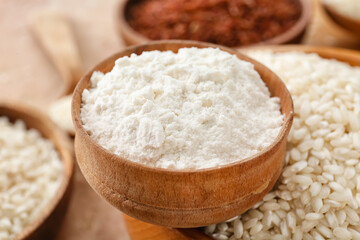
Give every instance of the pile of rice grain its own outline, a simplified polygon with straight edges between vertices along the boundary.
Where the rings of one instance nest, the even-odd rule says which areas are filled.
[[[36,218],[44,207],[55,194],[60,184],[62,177],[63,167],[58,155],[52,143],[41,137],[40,133],[34,129],[26,130],[25,124],[19,120],[13,124],[5,117],[0,117],[0,240],[12,240],[23,228]]]
[[[222,223],[206,227],[204,232],[216,239],[306,239],[360,239],[360,90],[360,69],[335,60],[325,60],[314,54],[307,54],[298,52],[278,53],[273,53],[269,51],[253,51],[249,55],[266,65],[281,77],[286,84],[293,97],[295,113],[293,125],[289,135],[286,161],[287,165],[284,169],[278,186],[251,209],[239,216]]]

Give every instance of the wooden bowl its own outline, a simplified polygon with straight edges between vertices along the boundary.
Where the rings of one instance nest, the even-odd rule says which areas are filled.
[[[322,5],[325,10],[325,11],[330,18],[336,23],[343,28],[344,28],[349,31],[353,34],[358,37],[360,37],[360,20],[355,19],[347,16],[340,12],[335,8],[327,4],[323,3],[322,4]]]
[[[307,24],[308,24],[312,14],[312,4],[310,0],[299,0],[302,10],[301,15],[297,22],[289,29],[285,32],[268,40],[257,43],[254,45],[274,44],[297,43],[301,41],[306,29]],[[138,32],[134,29],[128,24],[128,17],[129,9],[136,4],[140,0],[124,0],[120,2],[118,13],[117,11],[116,22],[117,29],[120,35],[127,45],[134,45],[143,44],[152,40]]]
[[[259,63],[231,49],[217,45],[198,42],[173,40],[175,41],[158,41],[143,45],[132,47],[110,57],[95,67],[80,80],[73,95],[72,112],[76,135],[75,140],[75,150],[79,165],[86,179],[96,192],[113,205],[125,213],[143,221],[155,224],[173,227],[194,227],[203,226],[224,220],[241,213],[257,202],[273,187],[281,172],[284,162],[286,139],[292,123],[293,111],[292,99],[286,87],[276,75]],[[281,98],[281,110],[284,115],[284,123],[278,136],[272,144],[258,154],[240,161],[217,168],[212,168],[196,170],[171,170],[151,167],[127,160],[108,151],[95,142],[83,128],[80,116],[81,96],[83,90],[90,88],[90,77],[94,71],[108,72],[113,68],[115,60],[123,56],[128,56],[133,53],[140,54],[144,51],[158,50],[163,51],[170,50],[175,52],[182,47],[194,47],[203,48],[208,47],[219,48],[232,54],[243,60],[253,63],[255,67],[268,87],[272,95]]]
[[[19,104],[0,102],[0,116],[6,116],[12,121],[19,119],[23,120],[28,128],[33,128],[37,130],[46,138],[53,142],[63,162],[64,170],[64,175],[59,188],[56,193],[38,216],[15,237],[16,240],[25,239],[32,239],[36,240],[43,239],[53,239],[65,214],[70,197],[71,189],[71,182],[73,174],[74,161],[73,157],[73,153],[71,149],[71,142],[65,133],[61,130],[46,116],[34,109]]]

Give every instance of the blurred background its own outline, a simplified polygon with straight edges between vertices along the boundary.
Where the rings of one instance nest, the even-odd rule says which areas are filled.
[[[77,42],[85,71],[102,59],[123,48],[124,44],[116,28],[116,22],[119,5],[122,0],[78,0],[74,1],[68,0],[2,0],[0,6],[0,50],[1,54],[0,63],[0,98],[25,100],[34,106],[45,105],[58,98],[61,93],[62,82],[61,78],[32,34],[31,27],[32,21],[39,13],[49,11],[57,11],[66,16],[70,22]],[[332,21],[323,11],[318,0],[309,0],[314,4],[313,15],[305,36],[302,42],[305,44],[326,45],[354,48],[359,48],[359,41]]]

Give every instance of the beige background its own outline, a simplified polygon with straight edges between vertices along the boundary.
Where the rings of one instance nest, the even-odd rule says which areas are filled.
[[[6,0],[1,0],[0,5],[0,98],[27,100],[30,104],[43,105],[57,98],[61,91],[62,82],[58,74],[51,63],[42,51],[32,33],[30,28],[31,20],[38,12],[56,9],[68,16],[73,25],[75,34],[79,44],[80,53],[86,69],[90,68],[100,60],[119,50],[122,45],[120,39],[116,34],[114,25],[115,9],[118,1],[115,0]]]
[[[54,9],[63,13],[69,18],[73,26],[75,35],[78,41],[80,53],[84,64],[85,70],[91,67],[101,60],[124,47],[122,42],[115,29],[115,18],[116,10],[119,0],[0,0],[0,100],[10,100],[21,101],[45,110],[48,104],[58,98],[62,90],[63,83],[52,64],[43,52],[34,37],[30,29],[31,19],[40,12]],[[126,230],[121,213],[109,205],[93,192],[77,168],[73,197],[64,223],[57,240],[106,240],[110,239],[121,240],[129,239]],[[355,48],[359,48],[359,41],[348,33],[332,23],[320,10],[314,0],[315,13],[304,42],[306,44],[328,45]]]
[[[122,48],[123,44],[115,29],[115,14],[119,0],[1,0],[0,7],[0,99],[12,99],[25,101],[33,105],[44,107],[51,101],[57,98],[61,91],[62,81],[51,63],[42,51],[32,34],[30,28],[31,20],[38,12],[55,9],[65,14],[72,22],[85,68],[87,69],[106,57]],[[311,44],[332,45],[336,46],[359,47],[359,43],[352,38],[343,30],[318,15],[323,15],[317,12],[304,43]]]

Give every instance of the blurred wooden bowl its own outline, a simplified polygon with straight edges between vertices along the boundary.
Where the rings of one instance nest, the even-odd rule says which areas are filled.
[[[331,47],[320,46],[300,45],[285,45],[279,46],[255,46],[244,48],[239,51],[245,55],[248,51],[257,50],[271,50],[275,52],[283,52],[296,51],[308,53],[317,53],[320,57],[328,59],[335,59],[339,61],[348,63],[352,66],[360,66],[360,52],[354,50],[346,49]]]
[[[311,0],[296,0],[300,2],[302,10],[301,15],[297,22],[289,29],[285,32],[272,38],[265,41],[259,42],[253,45],[277,44],[298,43],[301,41],[312,14],[312,5]],[[135,5],[140,1],[138,0],[124,0],[120,1],[120,5],[115,19],[117,28],[119,34],[127,45],[134,45],[143,44],[152,40],[133,29],[128,23],[129,16],[129,9]],[[237,47],[243,47],[242,45]]]
[[[116,207],[128,215],[149,223],[173,227],[194,227],[203,226],[224,220],[241,213],[249,208],[262,198],[273,186],[280,175],[284,162],[286,139],[292,123],[293,113],[293,108],[291,96],[282,81],[267,68],[255,61],[231,49],[217,45],[199,42],[174,40],[176,41],[159,41],[129,48],[106,59],[85,75],[78,84],[73,95],[72,112],[76,135],[75,140],[75,150],[79,165],[86,179],[96,192]],[[82,90],[90,88],[90,77],[94,71],[108,72],[113,68],[115,60],[124,56],[129,56],[133,53],[140,54],[144,51],[158,50],[163,52],[168,50],[176,52],[182,47],[193,47],[204,48],[209,47],[218,48],[235,55],[240,59],[253,63],[255,67],[268,87],[271,94],[281,99],[281,110],[284,115],[284,123],[279,134],[272,144],[258,154],[221,167],[196,170],[171,170],[151,167],[127,160],[108,151],[95,142],[83,128],[80,116]]]
[[[57,231],[66,212],[70,197],[74,163],[73,155],[70,138],[61,130],[46,116],[34,109],[29,107],[25,107],[19,104],[0,102],[0,116],[6,116],[12,121],[19,119],[23,120],[25,123],[27,128],[32,128],[38,130],[44,138],[49,139],[54,145],[63,163],[64,168],[63,177],[60,186],[56,193],[38,216],[17,235],[16,235],[15,240],[26,239],[32,240],[47,239],[53,239]]]
[[[325,11],[330,18],[336,23],[343,28],[344,28],[349,31],[354,35],[358,37],[360,37],[360,20],[347,16],[344,14],[340,12],[335,8],[327,4],[323,3],[322,4],[322,5],[325,10]]]

